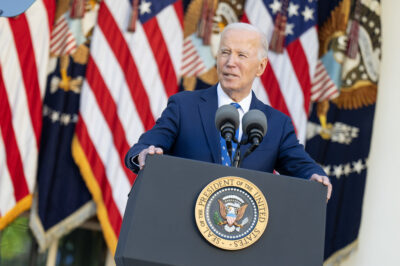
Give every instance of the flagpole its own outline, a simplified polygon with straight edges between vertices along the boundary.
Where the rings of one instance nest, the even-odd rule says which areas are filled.
[[[58,238],[57,240],[54,240],[50,246],[48,253],[47,259],[46,266],[55,266],[56,264],[57,254],[59,242]]]

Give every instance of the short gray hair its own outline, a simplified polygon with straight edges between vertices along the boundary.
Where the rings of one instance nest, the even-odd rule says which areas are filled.
[[[260,60],[263,58],[267,58],[268,51],[268,47],[269,45],[266,37],[264,33],[258,28],[250,24],[246,23],[239,22],[235,22],[235,23],[228,24],[224,29],[221,34],[221,40],[223,37],[224,33],[230,30],[236,29],[241,30],[245,30],[255,32],[259,34],[260,38],[260,49],[258,53],[258,56]]]

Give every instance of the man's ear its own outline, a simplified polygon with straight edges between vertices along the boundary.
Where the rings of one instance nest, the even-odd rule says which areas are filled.
[[[268,61],[268,59],[266,58],[264,58],[260,61],[257,73],[257,77],[260,77],[264,72],[266,68]]]

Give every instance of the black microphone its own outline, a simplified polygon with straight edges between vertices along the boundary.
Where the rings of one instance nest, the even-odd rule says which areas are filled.
[[[217,129],[221,132],[221,136],[225,139],[229,156],[232,157],[232,141],[237,142],[235,138],[235,134],[236,130],[239,126],[240,123],[238,110],[233,105],[227,104],[229,105],[224,105],[219,108],[218,109],[215,116],[215,124]]]
[[[263,139],[267,131],[267,120],[265,114],[259,110],[252,109],[243,116],[242,122],[242,126],[243,132],[248,135],[248,140],[252,145],[246,152],[243,159],[256,149]]]

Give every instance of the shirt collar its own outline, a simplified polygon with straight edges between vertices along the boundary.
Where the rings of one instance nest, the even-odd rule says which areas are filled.
[[[218,108],[222,106],[223,105],[229,104],[233,102],[234,102],[223,90],[219,82],[217,86],[218,104]],[[240,104],[241,108],[243,111],[245,113],[249,111],[251,102],[252,100],[252,94],[251,90],[248,96],[247,96],[242,100],[239,102],[238,103]],[[253,85],[254,87],[254,82]]]

